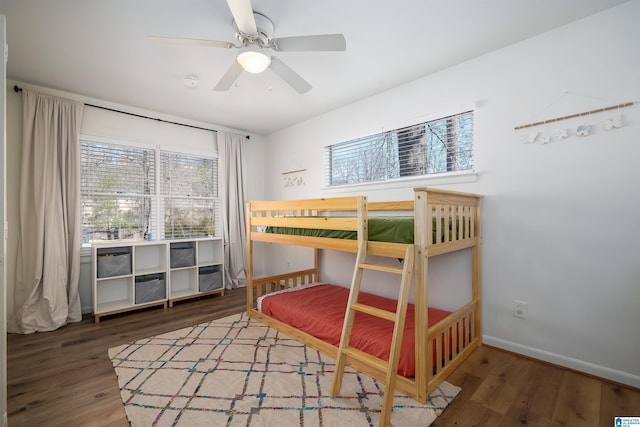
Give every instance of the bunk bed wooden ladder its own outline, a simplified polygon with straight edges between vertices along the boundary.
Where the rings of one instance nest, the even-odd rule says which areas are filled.
[[[382,377],[374,373],[383,373],[385,377],[384,382],[385,386],[382,410],[379,426],[385,427],[390,424],[399,358],[400,354],[410,288],[412,271],[414,263],[414,245],[407,245],[403,268],[393,267],[365,262],[367,254],[367,241],[360,243],[357,255],[355,269],[350,291],[340,344],[338,350],[336,364],[330,397],[334,397],[340,392],[344,373],[348,358],[363,367],[372,368],[368,371],[360,367],[361,371],[374,377]],[[394,326],[389,361],[383,360],[349,345],[356,311],[364,313],[394,322]],[[365,269],[397,274],[401,275],[401,281],[396,312],[392,312],[375,307],[358,303],[358,297],[363,273]]]

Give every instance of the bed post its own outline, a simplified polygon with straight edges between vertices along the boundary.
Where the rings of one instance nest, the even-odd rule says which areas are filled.
[[[474,220],[476,229],[476,243],[472,248],[472,299],[475,303],[474,328],[474,335],[476,335],[479,341],[479,345],[482,345],[482,298],[481,291],[482,287],[481,260],[482,235],[481,212],[482,199],[478,197]]]
[[[358,220],[357,224],[357,234],[358,246],[359,248],[364,241],[368,241],[368,205],[367,207],[368,200],[366,196],[358,196],[357,205],[357,216]]]
[[[431,236],[431,213],[428,209],[427,193],[424,188],[414,188],[414,228],[415,268],[414,294],[415,314],[415,333],[416,371],[415,375],[416,399],[421,403],[426,403],[428,398],[428,385],[431,380],[432,373],[429,367],[432,351],[432,344],[428,339],[428,269],[427,236]]]

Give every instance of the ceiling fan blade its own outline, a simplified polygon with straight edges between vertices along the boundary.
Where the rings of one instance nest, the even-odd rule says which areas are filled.
[[[234,61],[226,72],[222,77],[217,84],[214,89],[216,91],[226,91],[231,87],[242,72],[243,68],[238,62],[234,60]]]
[[[342,51],[346,50],[346,42],[345,37],[341,34],[329,34],[325,35],[296,36],[290,37],[276,38],[272,40],[274,42],[276,51]]]
[[[295,89],[298,93],[303,94],[309,91],[312,87],[309,83],[304,80],[301,76],[288,66],[277,58],[275,57],[271,57],[271,63],[269,68],[282,78],[285,82]]]
[[[184,45],[203,46],[210,47],[225,48],[229,48],[236,47],[234,44],[227,42],[212,40],[199,39],[183,38],[161,37],[148,37],[148,40],[155,43],[164,43]]]
[[[237,27],[242,33],[257,36],[258,34],[256,25],[253,13],[253,9],[250,0],[227,0],[227,3],[230,9]]]

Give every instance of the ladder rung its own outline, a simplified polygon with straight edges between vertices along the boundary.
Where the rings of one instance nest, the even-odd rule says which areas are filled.
[[[385,272],[393,273],[401,275],[403,274],[403,269],[401,268],[396,267],[392,267],[384,265],[365,263],[361,263],[360,262],[359,267],[364,269],[375,270]]]
[[[376,317],[385,319],[390,321],[395,322],[396,318],[396,313],[375,307],[366,305],[359,303],[351,304],[351,309],[368,314]]]
[[[389,367],[389,363],[386,361],[378,358],[360,350],[356,348],[352,347],[347,347],[343,349],[343,353],[350,357],[356,359],[381,371],[386,371]]]

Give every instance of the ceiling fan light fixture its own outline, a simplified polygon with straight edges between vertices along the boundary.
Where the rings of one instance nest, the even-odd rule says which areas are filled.
[[[261,52],[257,46],[250,45],[237,56],[237,60],[244,70],[250,73],[258,74],[266,70],[269,66],[271,62],[271,58],[267,55]]]

